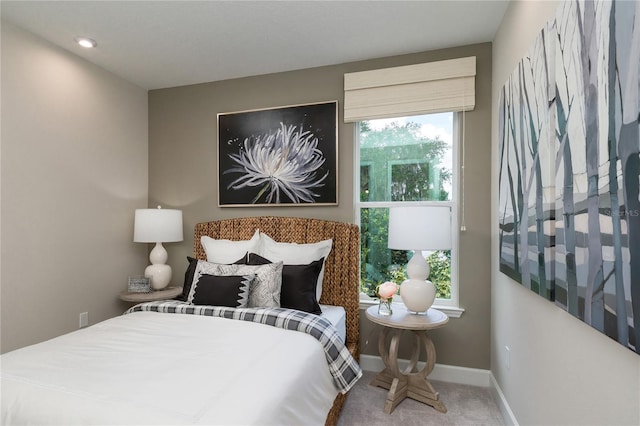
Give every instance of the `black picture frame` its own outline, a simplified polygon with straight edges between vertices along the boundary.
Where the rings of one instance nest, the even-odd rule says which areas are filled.
[[[287,106],[217,114],[218,140],[218,206],[223,207],[278,206],[305,206],[338,205],[337,101]]]

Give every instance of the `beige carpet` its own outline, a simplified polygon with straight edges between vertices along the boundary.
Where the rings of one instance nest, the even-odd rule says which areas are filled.
[[[443,414],[426,405],[408,398],[400,403],[389,416],[383,411],[387,390],[369,385],[376,373],[365,371],[363,376],[350,392],[337,425],[340,426],[402,425],[407,426],[440,425],[484,425],[491,426],[505,425],[500,411],[488,388],[432,381],[433,386],[440,394],[440,399],[449,411]]]

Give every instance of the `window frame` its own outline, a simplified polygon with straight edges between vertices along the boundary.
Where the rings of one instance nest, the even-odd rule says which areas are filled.
[[[462,173],[459,153],[462,145],[461,134],[462,116],[463,112],[451,112],[453,120],[452,127],[452,171],[451,200],[447,201],[360,201],[360,175],[361,171],[360,158],[360,121],[354,122],[354,192],[355,196],[354,209],[354,220],[356,224],[361,225],[361,208],[387,208],[400,205],[429,206],[428,205],[450,206],[452,214],[452,238],[451,261],[451,299],[436,299],[432,307],[441,310],[451,317],[457,318],[461,316],[464,311],[459,304],[459,249],[460,229],[459,222],[461,199],[460,177]],[[378,302],[364,293],[360,293],[360,304],[363,309]],[[393,298],[401,301],[399,294]],[[393,160],[397,162],[406,160]]]

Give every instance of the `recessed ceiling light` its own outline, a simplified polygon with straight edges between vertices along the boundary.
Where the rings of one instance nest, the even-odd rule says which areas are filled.
[[[90,38],[84,37],[76,37],[75,40],[79,45],[85,48],[93,48],[97,46],[97,42],[94,40]]]

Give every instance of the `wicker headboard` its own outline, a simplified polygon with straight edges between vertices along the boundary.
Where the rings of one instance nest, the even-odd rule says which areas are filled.
[[[196,258],[206,260],[206,255],[200,243],[201,236],[205,235],[217,239],[242,240],[250,239],[257,228],[275,240],[282,242],[311,243],[329,239],[333,240],[331,252],[326,260],[321,301],[322,304],[343,306],[346,311],[346,328],[347,344],[359,355],[358,344],[359,338],[359,229],[357,225],[342,222],[292,217],[261,216],[257,217],[226,219],[196,224],[194,232],[194,254]]]

